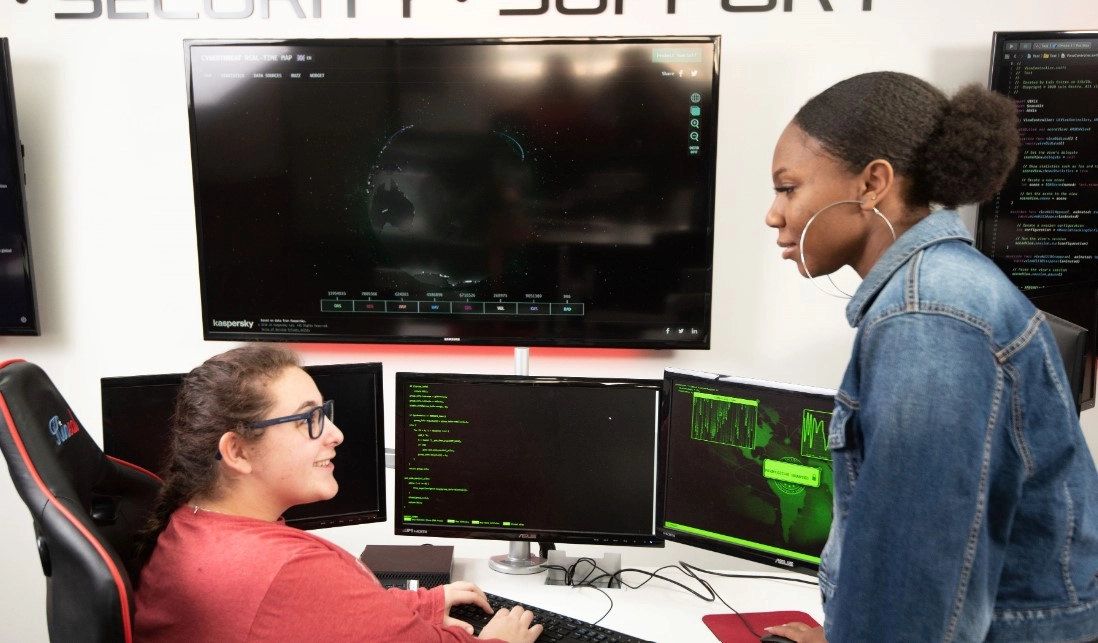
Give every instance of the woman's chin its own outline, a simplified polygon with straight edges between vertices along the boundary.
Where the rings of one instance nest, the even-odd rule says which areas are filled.
[[[839,270],[841,266],[834,267],[832,266],[815,266],[817,265],[808,266],[808,270],[800,261],[796,261],[797,269],[801,276],[809,279],[822,278],[832,274]]]
[[[329,500],[335,497],[338,491],[338,483],[333,479],[323,484],[314,487],[311,497],[307,500],[297,504],[309,504]]]

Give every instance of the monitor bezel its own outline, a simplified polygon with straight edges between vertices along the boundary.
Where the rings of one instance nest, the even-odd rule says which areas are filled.
[[[11,154],[12,167],[15,171],[14,183],[8,187],[14,191],[16,207],[17,225],[20,225],[25,254],[23,270],[29,303],[30,320],[27,324],[16,326],[0,325],[0,336],[39,336],[41,332],[32,256],[33,257],[26,197],[23,145],[19,132],[14,86],[14,79],[8,38],[0,36],[0,106],[8,106],[8,119],[12,140],[9,149],[0,150],[0,154]]]
[[[343,373],[372,374],[374,378],[374,423],[377,433],[374,451],[378,506],[376,510],[359,511],[338,516],[302,517],[287,519],[286,524],[308,530],[367,523],[384,522],[388,520],[385,455],[384,405],[383,366],[381,362],[366,362],[358,364],[312,365],[301,367],[311,376],[337,375]]]
[[[284,524],[305,530],[309,530],[350,525],[383,522],[388,520],[387,506],[388,490],[386,486],[383,366],[382,362],[366,362],[328,365],[308,365],[300,367],[311,376],[336,375],[343,373],[366,374],[373,376],[375,401],[373,417],[377,431],[376,450],[374,454],[377,476],[378,508],[337,515],[296,517],[286,519]],[[139,386],[180,385],[185,373],[110,377],[104,377],[100,380],[102,411],[107,408],[107,390]],[[103,423],[103,451],[109,454],[107,430]],[[309,505],[296,505],[295,507],[306,507]],[[159,471],[152,471],[158,475]]]
[[[1096,305],[1089,324],[1084,325],[1088,332],[1087,346],[1091,358],[1086,370],[1089,386],[1084,385],[1079,404],[1083,410],[1093,408],[1096,401],[1096,381],[1095,348],[1098,343],[1098,277],[1088,280],[1077,280],[1020,291],[1039,308],[1042,300],[1069,293],[1075,293],[1083,297],[1095,299]],[[1098,39],[1098,29],[1083,29],[1079,30],[995,31],[993,35],[987,85],[992,91],[1001,91],[995,81],[1007,42],[1017,40]],[[990,201],[978,206],[975,227],[975,247],[987,256],[985,250],[988,243],[984,229],[984,222],[990,214]],[[1060,315],[1056,310],[1049,310],[1054,314]],[[1077,320],[1068,320],[1078,324]]]
[[[108,424],[106,415],[109,408],[109,391],[121,389],[138,387],[143,388],[165,386],[174,386],[177,390],[182,383],[183,373],[166,373],[159,374],[100,377],[100,426],[102,438],[102,449],[105,454],[114,457],[118,457],[131,464],[139,465],[159,477],[166,462],[159,463],[157,467],[149,467],[149,463],[142,464],[130,462],[117,455],[117,449],[121,446],[115,443],[115,436],[106,429]]]
[[[994,31],[988,73],[987,87],[1006,96],[996,84],[996,73],[1001,63],[1006,43],[1011,40],[1076,39],[1098,38],[1098,30],[1021,31]],[[1049,294],[1062,292],[1066,290],[1098,288],[1098,277],[1088,280],[1079,280],[1051,285],[1022,291],[1025,295]],[[992,198],[978,205],[974,239],[976,248],[983,252],[987,243],[983,225],[991,206]],[[1098,333],[1098,327],[1089,330]]]
[[[400,436],[407,430],[407,416],[405,407],[401,402],[401,393],[409,383],[497,383],[522,385],[603,386],[607,387],[629,385],[653,391],[657,394],[656,421],[654,426],[653,447],[658,450],[660,435],[658,409],[662,402],[662,384],[660,379],[499,375],[444,373],[396,372],[394,440],[395,456],[394,534],[400,536],[462,538],[485,540],[610,545],[615,546],[664,547],[664,539],[658,535],[658,512],[654,503],[652,517],[653,534],[582,533],[557,530],[494,529],[413,524],[405,523],[399,501],[406,488],[401,477],[409,452]],[[657,494],[659,487],[657,470],[658,453],[654,453],[656,460],[653,464],[653,492]]]
[[[250,341],[324,343],[510,346],[709,350],[711,341],[712,327],[714,236],[716,212],[716,143],[706,146],[704,156],[709,171],[704,188],[709,202],[705,311],[706,329],[692,340],[688,334],[682,340],[670,328],[666,338],[646,339],[636,338],[618,339],[585,337],[563,338],[552,336],[531,337],[498,335],[490,337],[435,336],[417,336],[394,333],[386,334],[357,334],[264,333],[214,329],[211,323],[208,290],[214,287],[207,269],[205,251],[202,244],[203,220],[199,202],[199,159],[193,79],[192,56],[194,48],[209,46],[366,46],[399,47],[462,45],[580,44],[616,43],[659,44],[695,43],[712,45],[714,54],[712,73],[712,130],[717,131],[719,106],[721,35],[619,36],[416,38],[331,38],[249,39],[184,39],[184,52],[187,104],[199,271],[203,339],[210,341]]]
[[[794,385],[778,382],[738,377],[706,372],[677,369],[665,369],[662,385],[660,412],[660,444],[658,453],[657,530],[667,541],[698,548],[786,570],[814,576],[818,574],[819,564],[794,558],[784,557],[737,544],[714,540],[665,526],[665,500],[668,460],[666,455],[670,436],[670,410],[674,383],[682,381],[701,383],[721,383],[773,388],[794,392],[800,392],[834,397],[836,390]]]

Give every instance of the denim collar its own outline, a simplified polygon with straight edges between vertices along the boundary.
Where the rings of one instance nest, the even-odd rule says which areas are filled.
[[[955,211],[942,209],[931,213],[901,235],[883,254],[873,266],[846,307],[846,315],[850,326],[856,327],[877,295],[893,275],[915,254],[926,247],[948,240],[962,240],[970,244],[974,243],[970,234]]]

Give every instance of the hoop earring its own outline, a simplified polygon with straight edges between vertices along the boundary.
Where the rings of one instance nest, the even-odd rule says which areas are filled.
[[[820,209],[810,217],[802,231],[798,245],[802,268],[812,284],[823,293],[836,298],[845,299],[852,299],[852,295],[839,288],[831,278],[829,274],[825,276],[836,291],[841,294],[826,291],[818,285],[808,268],[805,257],[805,241],[808,229],[818,216],[826,210],[836,205],[851,203],[861,205],[861,201],[851,200],[840,200],[827,205]],[[897,238],[894,227],[878,208],[873,207],[872,211],[883,220],[887,226],[894,242]]]

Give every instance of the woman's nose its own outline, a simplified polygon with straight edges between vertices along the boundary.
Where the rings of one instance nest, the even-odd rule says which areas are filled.
[[[770,207],[767,212],[764,219],[766,225],[773,228],[779,228],[784,226],[784,218],[781,214],[777,206],[776,200]]]
[[[332,446],[336,446],[342,443],[344,439],[344,435],[335,423],[334,421],[329,421],[328,425],[325,431],[325,436],[328,436],[328,440],[331,442]]]

